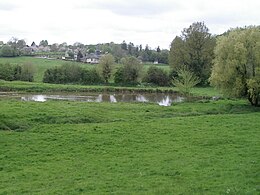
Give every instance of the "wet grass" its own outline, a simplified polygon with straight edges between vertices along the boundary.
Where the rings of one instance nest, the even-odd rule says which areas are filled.
[[[90,103],[63,101],[33,102],[23,102],[15,100],[0,100],[0,194],[258,194],[260,190],[259,182],[260,176],[259,133],[260,109],[249,106],[245,100],[225,100],[174,104],[170,107],[161,107],[155,104],[133,103]]]

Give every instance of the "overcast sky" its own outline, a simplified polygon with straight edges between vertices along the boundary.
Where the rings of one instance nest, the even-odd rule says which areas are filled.
[[[110,42],[121,43],[124,39],[127,43],[132,42],[136,45],[142,44],[144,47],[147,43],[152,49],[158,46],[162,48],[169,49],[169,45],[176,35],[180,35],[183,28],[188,28],[193,22],[204,21],[212,34],[219,34],[224,32],[232,27],[242,27],[248,25],[260,25],[260,0],[0,0],[0,40],[7,42],[12,37],[16,37],[20,39],[25,39],[28,45],[34,40],[38,45],[41,40],[47,39],[49,44],[66,42],[71,45],[76,42],[80,42],[86,44],[93,44]]]

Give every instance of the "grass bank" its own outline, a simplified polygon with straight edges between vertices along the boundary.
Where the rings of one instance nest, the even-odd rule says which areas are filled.
[[[142,86],[132,87],[122,87],[110,85],[106,86],[107,85],[100,86],[102,85],[91,85],[87,86],[81,85],[69,85],[57,84],[39,83],[33,82],[11,81],[6,81],[0,80],[0,91],[5,92],[13,91],[20,92],[36,92],[40,93],[49,92],[104,92],[102,91],[109,92],[132,92],[155,93],[178,93],[178,89],[174,87],[146,87]],[[196,96],[206,96],[204,97],[220,96],[218,92],[213,88],[212,87],[202,88],[197,87],[197,88],[192,89],[192,94]]]
[[[161,107],[154,104],[106,103],[89,103],[62,101],[34,102],[25,102],[13,100],[0,100],[0,194],[259,194],[259,135],[260,108],[251,107],[246,101],[241,100],[237,101],[227,100],[176,104],[170,107]]]

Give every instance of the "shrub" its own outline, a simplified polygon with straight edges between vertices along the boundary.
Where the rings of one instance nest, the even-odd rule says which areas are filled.
[[[14,80],[14,71],[13,66],[12,66],[8,63],[4,63],[6,64],[0,64],[0,79],[10,81]]]
[[[168,75],[166,71],[162,70],[162,69],[155,66],[150,66],[145,77],[143,81],[149,83],[160,86],[168,86],[169,84],[169,80],[170,80]]]
[[[82,78],[82,84],[99,84],[103,82],[102,78],[100,76],[96,70],[95,68],[91,68],[93,69],[85,70],[83,71]]]
[[[50,68],[52,69],[47,69],[44,73],[43,82],[48,83],[52,83],[65,84],[69,83],[74,84],[95,84],[102,83],[102,79],[94,68],[92,69],[86,70],[79,66],[80,65],[72,64],[65,64],[60,67]]]

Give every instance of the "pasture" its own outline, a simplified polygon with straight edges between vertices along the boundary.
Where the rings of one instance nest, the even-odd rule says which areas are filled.
[[[43,103],[1,99],[0,104],[0,194],[255,194],[259,193],[259,159],[259,130],[260,112],[259,108],[251,107],[245,100],[225,100],[174,104],[169,107],[161,107],[155,104],[135,103],[91,103],[64,101],[49,101]]]
[[[259,125],[260,117],[260,107],[253,107],[244,99],[221,99],[216,102],[207,97],[219,96],[218,92],[212,88],[193,88],[191,93],[195,96],[206,96],[206,99],[192,102],[174,103],[168,107],[163,107],[153,103],[104,103],[51,100],[44,102],[22,101],[18,99],[0,97],[0,194],[260,194],[260,189],[259,181],[260,165],[259,141],[260,137]],[[178,90],[172,87],[154,87],[138,86],[134,87],[102,86],[67,85],[42,83],[43,72],[48,68],[61,65],[64,61],[24,57],[17,58],[0,58],[0,63],[8,62],[14,64],[30,63],[34,64],[36,69],[35,82],[9,81],[0,80],[0,92],[23,93],[74,92],[98,92],[105,91],[109,93],[119,92],[174,93]],[[89,69],[95,65],[80,64]],[[167,70],[168,66],[158,65]],[[146,69],[151,65],[144,65]]]

